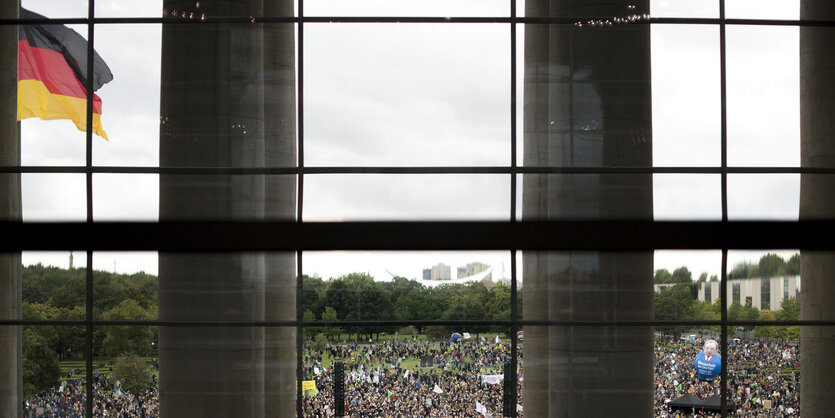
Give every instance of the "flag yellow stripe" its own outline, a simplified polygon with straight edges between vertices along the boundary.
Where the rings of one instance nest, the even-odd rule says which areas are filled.
[[[86,99],[50,93],[42,81],[31,79],[18,81],[18,121],[33,117],[37,117],[44,120],[71,119],[80,131],[86,131],[86,115],[87,103]],[[101,115],[93,112],[93,133],[107,140],[107,136],[101,124]]]

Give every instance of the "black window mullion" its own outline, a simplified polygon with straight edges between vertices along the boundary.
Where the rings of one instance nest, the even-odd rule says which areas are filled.
[[[297,149],[298,164],[297,171],[297,187],[296,194],[297,204],[296,223],[303,223],[304,170],[304,54],[304,0],[298,0],[297,47],[296,77],[297,83],[297,138],[298,142]],[[302,392],[302,385],[304,369],[304,343],[303,322],[304,312],[302,263],[303,253],[300,249],[296,254],[296,348],[297,352],[296,371],[296,416],[304,416],[304,398]]]
[[[88,0],[88,18],[87,22],[88,34],[86,67],[88,76],[86,82],[86,124],[85,143],[86,149],[85,165],[86,187],[86,219],[89,226],[93,221],[93,163],[92,159],[93,137],[93,100],[94,62],[95,53],[94,42],[95,26],[94,22],[95,12],[95,0]],[[93,252],[88,250],[86,254],[87,266],[85,273],[86,308],[85,319],[86,388],[86,395],[87,399],[85,412],[87,417],[93,417],[93,407],[95,403],[95,397],[93,375],[93,297]]]
[[[721,222],[725,224],[728,222],[728,192],[727,188],[728,166],[727,156],[728,152],[727,113],[727,64],[725,0],[719,0],[719,18],[720,86],[720,150],[721,172],[720,177],[721,209],[722,213]],[[728,365],[727,350],[728,329],[727,320],[727,266],[728,248],[723,248],[722,252],[721,273],[721,285],[720,296],[721,300],[720,315],[721,326],[720,341],[721,360],[720,383],[720,412],[722,417],[727,417],[728,375],[727,369]]]

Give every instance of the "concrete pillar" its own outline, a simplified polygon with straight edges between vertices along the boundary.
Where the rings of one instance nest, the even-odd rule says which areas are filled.
[[[292,30],[265,30],[262,24],[191,24],[163,26],[161,98],[160,163],[162,167],[230,167],[261,168],[295,164],[294,101],[293,84],[294,59]],[[160,411],[164,416],[293,416],[295,412],[295,373],[294,330],[259,327],[160,327]],[[167,254],[159,256],[160,293],[159,320],[266,321],[295,319],[295,258],[293,254]],[[295,178],[258,175],[191,175],[165,174],[160,176],[160,220],[236,220],[293,219],[295,211]],[[200,12],[210,16],[262,16],[265,10],[261,0],[217,0],[200,2]],[[196,4],[192,1],[164,1],[164,10],[191,10]]]
[[[585,25],[527,25],[525,34],[524,165],[560,167],[604,166],[652,166],[651,127],[650,30],[648,25],[593,26]],[[525,327],[524,360],[524,388],[525,416],[539,417],[614,416],[651,416],[653,404],[653,344],[651,327],[536,327]],[[524,318],[534,320],[652,320],[653,253],[568,252],[524,253],[523,294]],[[523,218],[527,220],[604,219],[652,219],[652,176],[646,175],[557,174],[553,175],[525,175],[523,182]],[[649,13],[648,1],[535,0],[526,2],[526,17],[602,16],[610,17]]]
[[[17,79],[18,27],[10,25],[0,26],[0,60],[3,64],[0,68],[0,125],[0,166],[20,166],[20,146],[18,124],[16,120],[17,108]],[[22,393],[21,338],[21,327],[0,326],[0,367],[3,371],[0,375],[0,416],[21,416],[23,399]],[[0,318],[13,320],[21,318],[21,253],[0,253]],[[7,221],[21,221],[21,186],[19,174],[0,174],[0,219]],[[14,19],[18,17],[18,1],[8,1],[0,4],[0,19]]]
[[[832,114],[835,109],[835,58],[831,52],[831,47],[835,41],[835,30],[827,27],[800,26],[801,166],[806,167],[829,168],[835,167],[835,143],[832,136],[835,131]],[[825,416],[831,414],[831,401],[835,395],[835,386],[832,379],[835,374],[835,363],[827,359],[835,352],[835,327],[801,327],[802,354],[800,391],[801,409],[803,416]],[[835,320],[835,256],[834,252],[801,251],[801,275],[802,285],[800,294],[801,320]],[[835,185],[835,175],[811,174],[801,176],[800,220],[831,219],[835,216],[835,200],[832,195]],[[801,0],[801,20],[835,20],[835,2],[821,0]]]
[[[263,58],[265,133],[265,164],[269,167],[295,167],[297,163],[296,140],[295,87],[295,40],[293,24],[265,25],[263,32],[264,41]],[[265,329],[265,417],[293,416],[296,404],[296,329],[287,327],[273,327]],[[295,254],[272,254],[266,257],[265,319],[273,321],[296,319]],[[265,218],[277,220],[295,220],[296,176],[268,176],[265,181]],[[292,16],[294,12],[293,1],[264,1],[264,12],[265,16]]]

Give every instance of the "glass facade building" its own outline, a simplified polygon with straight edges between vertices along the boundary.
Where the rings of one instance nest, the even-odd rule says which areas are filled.
[[[128,350],[152,360],[157,390],[144,401],[165,416],[314,416],[334,407],[331,376],[321,357],[337,359],[338,343],[317,341],[317,336],[346,337],[362,355],[397,349],[386,334],[414,330],[413,342],[431,331],[474,335],[473,350],[497,350],[478,371],[465,364],[444,363],[451,376],[503,376],[503,387],[482,383],[483,394],[454,394],[448,380],[430,380],[442,392],[387,396],[372,407],[408,415],[473,415],[480,406],[509,417],[652,416],[662,412],[680,380],[658,370],[665,352],[691,333],[718,340],[723,370],[714,387],[723,416],[751,399],[738,393],[744,379],[760,379],[735,343],[784,347],[793,363],[786,394],[755,406],[822,417],[835,388],[835,367],[827,359],[835,350],[835,255],[827,234],[835,228],[835,143],[832,139],[834,6],[827,1],[603,1],[569,0],[343,1],[195,0],[54,2],[26,0],[0,5],[0,197],[0,220],[5,237],[0,253],[0,364],[0,416],[21,416],[36,403],[28,384],[41,366],[37,354],[62,360],[62,378],[78,395],[60,406],[84,417],[101,413],[114,389],[98,377],[100,366]],[[107,63],[115,78],[99,90],[107,141],[66,121],[16,120],[18,25],[65,25],[80,33]],[[791,293],[783,280],[783,299],[797,292],[798,317],[782,311],[745,318],[740,288],[727,275],[748,252],[799,252],[801,289]],[[676,289],[653,290],[653,273],[669,259],[677,266],[705,259],[721,285],[706,294],[705,317],[660,303]],[[465,283],[447,300],[420,279],[426,267],[452,263],[453,268],[475,263],[493,269],[473,304]],[[347,414],[363,415],[362,396],[378,390],[371,384],[346,395]],[[391,363],[393,388],[410,382],[399,361]],[[48,328],[54,353],[35,350]],[[410,291],[439,298],[410,306]],[[48,18],[20,20],[19,6]],[[105,272],[123,272],[128,281],[116,285]],[[310,380],[326,395],[307,396]],[[773,292],[762,288],[763,305]]]

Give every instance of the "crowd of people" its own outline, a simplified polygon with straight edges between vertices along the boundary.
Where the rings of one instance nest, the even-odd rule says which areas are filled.
[[[137,395],[121,390],[115,380],[109,374],[101,374],[94,377],[94,385],[93,389],[95,402],[92,409],[94,417],[141,418],[154,418],[159,416],[158,387],[158,382],[155,378],[150,382],[148,390]],[[73,418],[86,416],[86,389],[81,380],[66,380],[58,388],[26,399],[24,407],[24,418]]]
[[[362,343],[339,341],[329,341],[324,349],[308,344],[305,351],[304,380],[315,384],[315,390],[304,390],[303,411],[305,417],[330,417],[335,415],[334,401],[333,366],[337,361],[344,363],[344,411],[346,416],[378,417],[399,416],[446,417],[475,416],[501,416],[503,405],[503,369],[510,359],[510,344],[505,341],[478,339],[463,341],[431,341],[413,338]],[[773,417],[800,416],[799,387],[800,349],[798,341],[752,340],[735,340],[727,347],[727,402],[734,409],[730,416],[751,417]],[[667,418],[692,417],[719,417],[720,412],[672,409],[669,404],[687,393],[701,400],[720,393],[720,376],[712,381],[700,380],[693,360],[702,349],[703,340],[662,337],[655,341],[655,416]],[[93,415],[97,417],[159,417],[159,392],[157,379],[151,382],[147,391],[137,395],[123,391],[109,374],[95,376]],[[67,379],[56,389],[26,399],[24,414],[26,418],[47,417],[82,417],[86,410],[86,390],[81,380]],[[515,409],[518,417],[524,417],[522,394],[523,372],[522,342],[520,342]]]
[[[728,345],[727,376],[727,402],[733,410],[732,416],[747,417],[773,417],[800,416],[799,386],[800,352],[799,341],[786,341],[756,339],[748,341],[735,340]],[[701,381],[698,377],[693,360],[702,348],[702,340],[688,341],[667,338],[657,340],[655,347],[655,417],[682,417],[686,416],[719,417],[719,412],[708,412],[676,410],[667,405],[683,395],[690,394],[701,400],[720,393],[720,377],[711,382]]]
[[[354,343],[329,343],[326,349],[333,361],[341,361],[345,365],[344,410],[346,416],[379,417],[401,416],[454,417],[501,414],[503,399],[503,378],[504,364],[509,361],[510,347],[509,343],[486,340],[475,342],[454,343],[450,341],[433,342],[416,340],[392,340],[369,345],[358,345]],[[304,398],[304,416],[327,417],[334,415],[333,372],[323,367],[322,353],[309,351],[305,372],[306,379],[315,380],[317,392]],[[521,384],[517,384],[516,410],[519,417],[523,416]],[[423,367],[405,368],[404,361],[419,362]],[[521,376],[522,362],[521,356],[518,361]]]

